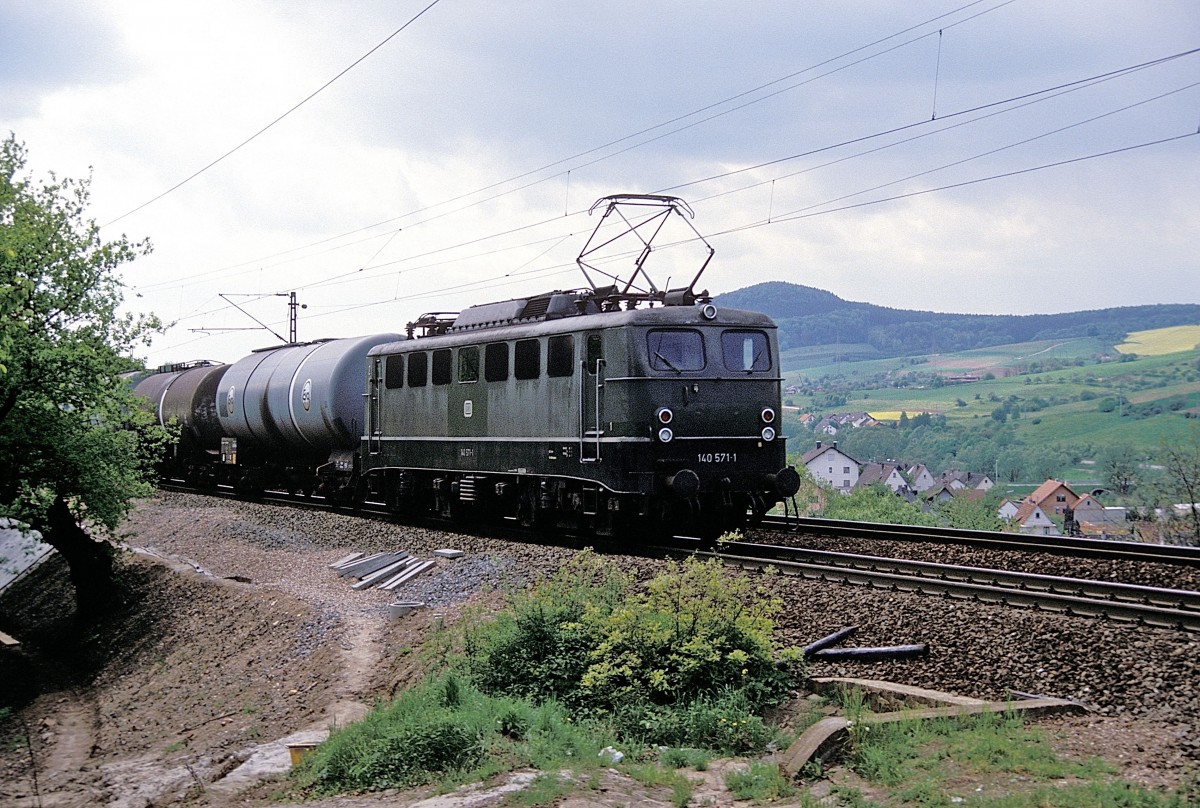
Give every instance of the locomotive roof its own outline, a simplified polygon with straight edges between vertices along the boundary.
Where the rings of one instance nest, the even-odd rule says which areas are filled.
[[[456,325],[440,332],[380,345],[369,351],[372,355],[392,353],[438,345],[455,345],[490,340],[517,339],[546,334],[558,334],[632,326],[652,327],[659,326],[699,326],[775,328],[774,320],[761,312],[715,307],[715,318],[706,318],[698,306],[685,305],[667,306],[601,311],[594,309],[587,312],[554,318],[544,316],[480,322],[465,326]]]

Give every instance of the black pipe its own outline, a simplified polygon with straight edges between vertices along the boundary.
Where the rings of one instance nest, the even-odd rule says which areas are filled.
[[[820,650],[832,646],[853,635],[858,630],[858,626],[852,626],[840,630],[834,633],[816,641],[804,647],[803,652],[804,656],[809,656]]]
[[[823,661],[836,661],[840,660],[865,661],[907,659],[928,655],[929,646],[925,643],[885,647],[861,648],[826,648],[815,652],[810,656]]]

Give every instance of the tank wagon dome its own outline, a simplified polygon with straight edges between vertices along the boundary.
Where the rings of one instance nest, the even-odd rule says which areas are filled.
[[[151,403],[159,424],[165,426],[174,421],[181,429],[180,440],[186,445],[209,446],[218,443],[222,434],[215,401],[217,388],[229,365],[203,361],[176,365],[143,377],[134,384],[133,393]]]
[[[387,333],[366,336],[289,345],[257,351],[231,365],[217,392],[216,405],[221,425],[227,434],[252,443],[289,448],[302,452],[322,453],[356,447],[361,434],[367,355],[372,347],[401,339],[399,334]]]

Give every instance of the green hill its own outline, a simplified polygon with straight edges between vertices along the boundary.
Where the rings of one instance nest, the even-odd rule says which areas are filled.
[[[1108,347],[1122,341],[1128,332],[1182,325],[1200,324],[1200,304],[1164,304],[1113,308],[1057,314],[1021,315],[974,315],[905,310],[848,301],[826,291],[786,282],[767,282],[715,297],[716,305],[765,312],[779,324],[780,348],[785,355],[785,365],[796,367],[829,362],[949,353],[1034,341],[1088,338]]]

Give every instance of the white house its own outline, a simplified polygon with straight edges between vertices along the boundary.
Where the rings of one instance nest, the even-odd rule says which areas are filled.
[[[1055,536],[1062,534],[1055,522],[1051,520],[1039,506],[1026,500],[1022,505],[1015,518],[1018,524],[1019,532],[1032,535]]]
[[[859,479],[859,463],[853,458],[837,449],[837,441],[828,446],[819,441],[813,449],[803,455],[802,461],[813,477],[844,493],[849,493]]]
[[[936,481],[933,475],[924,464],[919,464],[909,470],[909,477],[911,481],[912,488],[918,492],[923,492],[934,486]]]
[[[1019,504],[1005,497],[1000,504],[998,510],[998,517],[1003,520],[1009,520],[1016,516],[1019,509]]]

